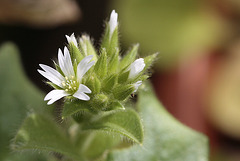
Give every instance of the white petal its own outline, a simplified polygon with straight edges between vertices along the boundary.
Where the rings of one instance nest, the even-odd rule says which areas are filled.
[[[65,46],[64,50],[64,54],[63,56],[62,52],[60,48],[58,52],[58,57],[59,65],[61,69],[65,76],[72,76],[76,75],[74,73],[72,62],[71,59],[70,54],[67,48]]]
[[[69,51],[65,45],[64,49],[64,53],[65,63],[66,70],[68,71],[68,76],[74,76],[75,75],[74,72],[72,63],[71,58]]]
[[[115,11],[114,9],[111,13],[109,22],[110,28],[110,38],[112,34],[116,28],[118,24],[117,18],[118,20],[118,15]]]
[[[62,71],[65,67],[64,66],[64,59],[63,54],[60,48],[58,50],[58,59],[59,65]],[[64,74],[65,74],[65,73],[64,72]]]
[[[72,35],[70,37],[67,35],[64,36],[67,38],[68,43],[72,43],[71,42],[77,47],[78,47],[76,38],[75,37],[73,32]]]
[[[142,81],[138,81],[134,84],[135,88],[134,92],[136,92],[141,84],[142,84]]]
[[[47,104],[49,105],[62,98],[62,97],[70,95],[70,93],[69,95],[66,91],[62,90],[53,90],[51,91],[45,96],[44,101],[49,100],[49,102]]]
[[[41,70],[37,70],[38,72],[53,83],[59,86],[59,87],[63,87],[62,86],[61,82],[64,81],[64,77],[56,70],[48,66],[43,64],[39,64],[39,65],[44,71]]]
[[[129,75],[129,79],[133,78],[139,74],[144,68],[145,66],[144,59],[142,58],[140,58],[136,60],[131,64],[129,68],[130,72]]]
[[[86,86],[82,84],[80,84],[77,92],[74,93],[73,96],[81,100],[87,100],[85,101],[90,100],[90,97],[84,93],[91,93],[91,90]]]
[[[93,58],[93,55],[88,55],[90,56],[87,56],[83,59],[82,60],[78,65],[77,70],[77,76],[79,81],[81,81],[82,78],[85,73],[93,66],[95,62],[90,60]],[[90,61],[92,62],[89,62]]]
[[[82,92],[77,93],[77,92],[73,95],[75,98],[79,98],[78,99],[87,101],[90,100],[90,97],[84,93]]]
[[[82,84],[80,84],[77,92],[80,91],[86,93],[91,93],[92,91],[86,86]]]

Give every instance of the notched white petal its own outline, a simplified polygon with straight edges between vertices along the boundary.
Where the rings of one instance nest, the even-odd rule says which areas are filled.
[[[58,57],[59,65],[61,69],[65,76],[73,76],[74,74],[73,66],[72,63],[70,54],[66,46],[64,49],[64,56],[62,53],[60,49],[59,48]]]
[[[92,92],[86,85],[80,84],[79,87],[78,91],[80,91],[86,93],[91,93]]]
[[[63,54],[60,48],[59,47],[58,54],[58,59],[59,65],[61,69],[61,70],[65,68],[64,65],[64,59]],[[64,72],[64,74],[65,74],[65,73]]]
[[[50,100],[49,101],[47,104],[49,105],[62,98],[63,97],[70,95],[71,94],[69,94],[63,90],[53,90],[51,91],[45,96],[44,101]]]
[[[86,101],[90,100],[90,97],[84,93],[91,93],[91,90],[86,86],[82,84],[80,84],[77,92],[74,93],[73,96],[81,100],[85,100]]]
[[[95,62],[90,60],[93,58],[93,55],[90,55],[86,57],[78,64],[77,69],[77,76],[79,81],[81,81],[82,78],[85,73],[93,66]]]
[[[84,93],[82,92],[77,92],[73,95],[75,98],[79,98],[78,99],[87,101],[90,100],[90,97]]]
[[[70,37],[67,35],[64,36],[67,38],[68,43],[72,43],[77,47],[78,47],[76,38],[75,37],[75,36],[73,32]]]
[[[64,77],[56,70],[48,66],[42,64],[38,65],[45,71],[39,70],[37,70],[39,73],[53,83],[59,86],[59,87],[63,87],[62,86],[61,82],[64,80]]]

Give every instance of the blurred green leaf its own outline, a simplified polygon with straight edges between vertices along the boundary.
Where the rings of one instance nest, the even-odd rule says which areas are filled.
[[[83,126],[83,129],[88,130],[97,130],[104,131],[107,133],[119,134],[125,137],[130,141],[132,142],[141,144],[143,140],[143,129],[141,121],[138,115],[135,111],[128,109],[124,110],[121,110],[113,112],[109,112],[109,113],[102,116],[101,116],[95,120],[88,123]]]
[[[89,159],[91,160],[94,159],[98,159],[106,152],[117,146],[121,141],[122,140],[121,137],[111,135],[111,133],[107,134],[105,133],[107,132],[99,131],[86,131],[78,135],[77,138],[75,142],[78,148],[80,149],[81,153]]]
[[[45,102],[43,100],[44,96],[27,78],[23,70],[22,66],[20,62],[18,51],[15,45],[11,43],[4,43],[0,48],[0,102],[1,106],[0,111],[0,144],[1,142],[0,151],[0,160],[15,160],[9,158],[17,158],[16,160],[26,160],[37,161],[38,155],[29,154],[30,158],[26,159],[28,154],[22,155],[13,154],[9,154],[10,150],[9,144],[20,124],[25,117],[27,112],[32,110],[43,111],[47,109],[51,109],[51,105],[47,107]]]
[[[52,152],[52,151],[60,153],[77,160],[84,160],[70,140],[64,133],[64,130],[59,127],[54,121],[45,115],[41,114],[31,114],[26,118],[16,136],[14,139],[12,146],[14,150],[24,151],[25,150],[31,150],[35,149],[36,150]]]
[[[190,60],[206,53],[207,50],[221,44],[223,36],[227,34],[224,23],[218,14],[211,7],[206,1],[194,0],[115,0],[110,8],[116,8],[116,11],[120,14],[119,19],[121,23],[120,28],[123,41],[123,45],[127,44],[138,43],[140,44],[140,54],[145,54],[160,52],[160,58],[157,65],[162,69],[174,67],[182,60]]]
[[[171,116],[164,108],[159,102],[149,84],[143,89],[139,93],[138,109],[141,114],[141,118],[143,119],[144,133],[144,140],[142,146],[136,145],[132,146],[131,148],[119,150],[115,150],[109,153],[106,160],[109,161],[174,161],[208,161],[208,141],[206,137],[198,133],[183,125]]]

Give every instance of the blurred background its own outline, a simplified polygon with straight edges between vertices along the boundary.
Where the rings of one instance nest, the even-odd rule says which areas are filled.
[[[209,137],[211,161],[240,161],[240,155],[240,0],[115,0],[89,1],[77,0],[0,0],[0,44],[9,41],[15,43],[19,49],[23,67],[29,79],[39,88],[47,92],[51,88],[44,85],[42,76],[37,73],[38,63],[53,64],[51,60],[56,58],[58,48],[66,44],[66,39],[64,35],[74,33],[79,36],[84,33],[89,34],[94,40],[95,46],[99,47],[99,41],[103,32],[103,23],[114,8],[119,15],[122,54],[128,50],[129,45],[140,43],[140,57],[156,52],[160,53],[153,70],[151,79],[158,97],[167,109],[171,113],[181,122],[194,129],[205,134]]]

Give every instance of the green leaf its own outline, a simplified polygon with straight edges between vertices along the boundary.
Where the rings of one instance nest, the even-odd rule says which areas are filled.
[[[128,109],[126,110],[121,110],[114,112],[108,112],[110,113],[105,112],[105,115],[101,116],[96,116],[101,118],[93,119],[93,121],[89,123],[84,125],[83,128],[85,130],[97,130],[104,131],[107,133],[119,134],[123,136],[132,142],[136,143],[141,144],[143,140],[143,127],[140,118],[137,113],[133,110]]]
[[[11,160],[25,160],[23,161],[29,160],[34,161],[38,158],[44,158],[42,154],[42,157],[40,154],[24,153],[24,155],[10,153],[10,146],[9,148],[10,140],[13,138],[17,128],[19,127],[22,120],[26,117],[26,113],[33,110],[36,111],[44,111],[49,113],[53,106],[47,106],[43,100],[44,94],[34,86],[32,82],[29,81],[26,75],[23,71],[19,56],[19,52],[15,45],[11,43],[6,43],[0,46],[0,52],[0,111],[0,160],[6,161]],[[14,157],[18,159],[9,159]]]
[[[43,114],[31,114],[26,118],[13,141],[12,147],[14,150],[18,150],[20,151],[36,149],[36,150],[47,151],[52,152],[52,151],[60,153],[77,160],[84,160],[81,155],[77,152],[77,150],[73,145],[69,139],[65,134],[63,129],[62,129],[51,119],[47,116]]]
[[[75,142],[77,146],[80,150],[83,155],[87,158],[91,160],[94,159],[101,159],[98,157],[100,157],[106,152],[112,149],[118,145],[121,141],[122,140],[121,137],[117,136],[112,136],[111,133],[107,134],[105,133],[107,132],[99,131],[85,131],[85,132],[78,134],[77,138]]]
[[[80,100],[74,100],[72,101],[66,101],[64,104],[64,106],[62,112],[62,117],[63,119],[79,112],[83,113],[85,112],[89,112],[90,110],[90,106],[88,102]]]
[[[194,131],[191,129],[183,125],[170,115],[159,102],[149,84],[143,89],[139,93],[139,100],[137,104],[139,112],[141,113],[141,117],[143,121],[144,131],[144,140],[142,146],[136,145],[132,146],[131,148],[111,151],[108,155],[106,159],[108,161],[158,161],[156,160],[163,161],[208,161],[208,142],[207,138],[203,135]]]

